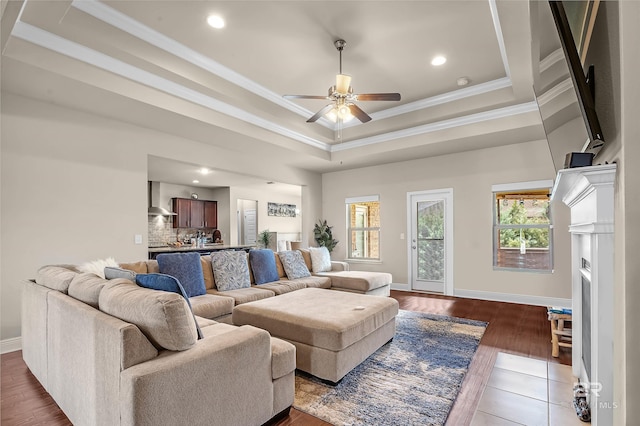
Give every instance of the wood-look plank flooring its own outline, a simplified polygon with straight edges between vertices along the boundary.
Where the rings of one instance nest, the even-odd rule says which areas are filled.
[[[398,300],[401,309],[479,320],[489,323],[468,371],[459,394],[447,421],[448,425],[462,426],[470,423],[483,390],[488,380],[498,352],[510,353],[570,365],[571,358],[570,349],[561,349],[559,358],[551,358],[550,327],[544,307],[469,299],[418,293],[393,291],[391,296]],[[6,426],[59,425],[71,425],[68,419],[28,369],[22,359],[21,351],[1,355],[1,368],[0,398],[1,424]],[[292,408],[289,416],[275,423],[279,426],[318,426],[330,424]]]

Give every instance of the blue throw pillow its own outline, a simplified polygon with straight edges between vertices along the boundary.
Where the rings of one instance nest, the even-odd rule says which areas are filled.
[[[150,274],[137,274],[135,278],[137,284],[142,287],[150,289],[171,292],[177,293],[184,297],[191,311],[192,309],[189,299],[184,288],[176,278],[170,275],[153,273]],[[194,319],[198,335],[198,339],[202,339],[203,337],[201,330],[194,315]]]
[[[249,259],[255,282],[255,284],[263,284],[265,283],[279,281],[279,275],[276,266],[274,252],[270,249],[256,249],[249,251]]]
[[[195,252],[187,253],[165,253],[157,255],[156,259],[158,263],[160,273],[170,275],[178,279],[178,280],[184,288],[188,297],[198,296],[206,294],[205,282],[199,253]]]

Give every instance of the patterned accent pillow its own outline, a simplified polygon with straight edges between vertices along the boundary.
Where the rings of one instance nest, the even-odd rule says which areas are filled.
[[[293,279],[307,277],[311,276],[311,275],[305,263],[301,253],[297,250],[293,250],[287,251],[278,252],[278,255],[282,263],[288,278],[292,280]]]
[[[251,287],[246,253],[243,251],[219,251],[211,254],[212,267],[216,286],[219,291],[225,291]]]
[[[176,278],[185,290],[188,297],[198,296],[206,294],[204,279],[200,258],[200,254],[196,252],[191,252],[187,253],[165,253],[159,254],[156,258],[159,268],[159,273],[170,275]]]
[[[276,265],[274,253],[271,249],[260,249],[258,250],[250,250],[249,255],[249,262],[254,276],[254,280],[256,285],[278,281],[279,277]]]
[[[134,281],[141,287],[156,290],[171,292],[177,293],[184,297],[190,309],[193,313],[191,304],[184,288],[176,278],[170,275],[162,274],[153,273],[149,274],[137,274]],[[194,314],[194,319],[196,327],[198,339],[203,339],[203,335]]]
[[[325,272],[329,272],[332,268],[330,254],[327,248],[323,246],[321,247],[309,247],[309,249],[312,265],[312,269],[314,273]]]

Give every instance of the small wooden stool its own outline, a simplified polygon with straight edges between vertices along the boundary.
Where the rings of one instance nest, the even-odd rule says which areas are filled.
[[[548,316],[551,326],[552,357],[559,357],[559,347],[565,347],[572,348],[572,331],[570,328],[564,329],[564,320],[572,321],[572,314],[561,314],[548,311]]]

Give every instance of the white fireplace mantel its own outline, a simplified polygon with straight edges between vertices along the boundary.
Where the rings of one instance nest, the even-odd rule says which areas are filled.
[[[557,175],[550,201],[561,201],[571,208],[571,224],[568,230],[571,234],[572,302],[572,325],[573,329],[572,348],[572,367],[574,376],[579,377],[590,391],[589,399],[592,416],[592,424],[601,426],[613,424],[613,372],[614,294],[614,187],[616,171],[616,164],[601,165],[560,170]]]

